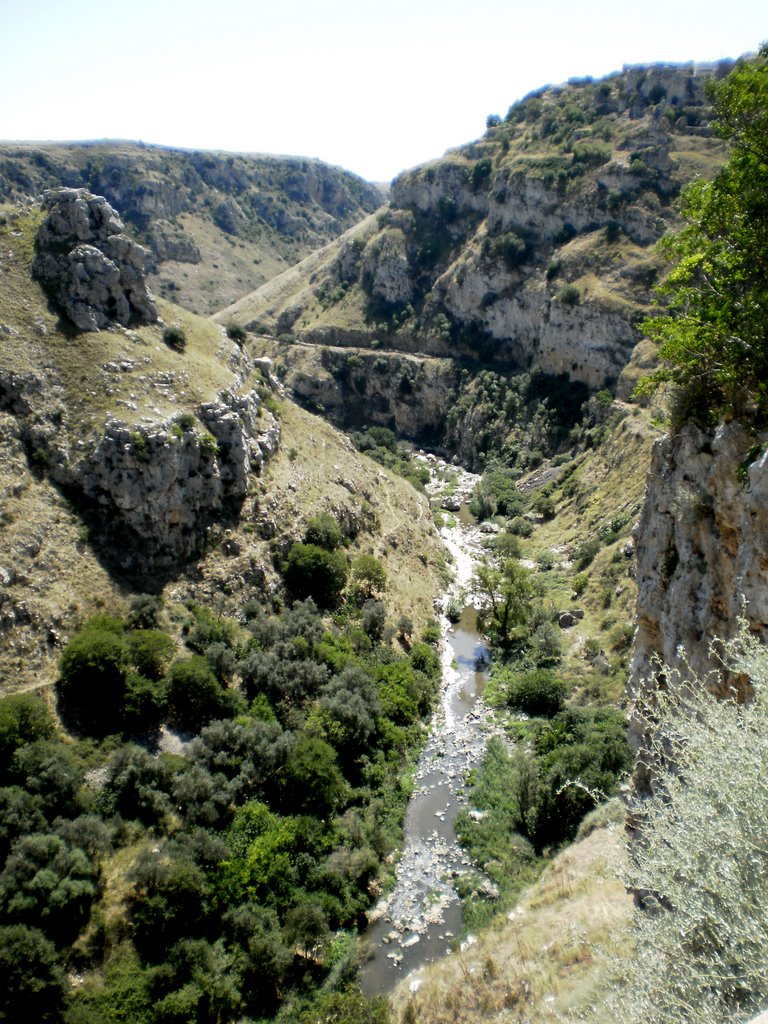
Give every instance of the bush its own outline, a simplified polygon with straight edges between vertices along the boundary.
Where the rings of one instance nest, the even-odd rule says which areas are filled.
[[[330,552],[314,544],[294,543],[289,552],[283,571],[283,577],[286,585],[294,597],[299,599],[312,598],[319,607],[326,608],[336,605],[347,582],[349,571],[347,560],[341,551]]]
[[[162,337],[165,344],[177,351],[182,352],[185,350],[187,342],[186,333],[180,326],[172,325],[164,329]]]
[[[627,883],[642,895],[645,908],[635,910],[633,956],[614,965],[620,977],[605,1016],[621,1024],[642,1020],[648,1024],[722,1024],[748,1019],[764,1009],[768,995],[768,830],[768,654],[746,631],[726,652],[726,662],[754,686],[754,700],[746,705],[716,700],[701,679],[682,680],[677,672],[664,668],[667,692],[652,687],[653,703],[637,710],[644,720],[648,745],[644,755],[655,768],[654,795],[638,803],[633,817],[640,835],[631,844]]]
[[[581,296],[578,287],[574,285],[568,284],[560,288],[556,294],[557,300],[561,303],[568,306],[575,306],[579,304]]]
[[[329,513],[322,513],[312,517],[308,520],[305,528],[304,539],[305,543],[315,545],[330,551],[337,549],[342,543],[343,537],[340,527],[334,516]]]
[[[503,678],[499,681],[505,688],[507,704],[513,709],[535,717],[552,717],[563,708],[568,686],[552,672],[545,669],[538,669],[520,673],[513,673],[503,669],[497,673]]]
[[[228,338],[241,345],[245,342],[247,335],[246,329],[240,324],[230,321],[226,327],[226,333]]]

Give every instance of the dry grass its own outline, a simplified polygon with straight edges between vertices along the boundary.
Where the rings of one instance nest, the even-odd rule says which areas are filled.
[[[590,1004],[599,993],[607,972],[599,951],[616,951],[626,944],[632,901],[616,877],[623,853],[623,844],[618,833],[600,828],[556,857],[541,879],[524,895],[515,911],[500,917],[470,945],[404,980],[392,996],[393,1018],[397,1024],[481,1024],[500,1024],[510,1022],[551,1022]]]
[[[392,613],[409,615],[419,630],[433,614],[433,599],[442,587],[444,548],[435,530],[427,500],[406,481],[357,452],[349,440],[324,420],[286,401],[281,414],[282,439],[281,452],[268,468],[266,480],[270,500],[279,508],[282,521],[293,537],[300,537],[305,520],[323,510],[344,516],[346,510],[354,512],[369,507],[375,514],[379,527],[372,533],[361,533],[349,550],[350,558],[359,553],[371,553],[385,563],[388,583],[384,598]]]
[[[597,640],[616,668],[622,650],[615,646],[620,632],[634,622],[636,585],[633,574],[634,560],[623,553],[642,506],[652,445],[661,432],[651,424],[648,412],[636,406],[625,406],[626,416],[598,447],[577,457],[575,470],[563,480],[552,494],[556,509],[555,517],[539,524],[530,540],[523,544],[524,556],[534,562],[542,552],[551,552],[556,562],[555,572],[548,577],[547,600],[558,610],[580,608],[585,616],[573,627],[561,633],[565,655],[562,668],[567,677],[576,679],[594,673],[594,664],[586,657],[586,640]],[[586,569],[587,583],[584,592],[575,598],[572,583],[575,572],[572,560],[580,545],[618,517],[627,519],[617,539],[603,546]],[[603,699],[620,700],[625,679],[618,673],[612,680],[607,677]]]
[[[279,586],[269,540],[259,536],[253,520],[265,512],[274,520],[278,543],[300,538],[307,518],[319,511],[331,511],[379,524],[372,532],[362,532],[349,550],[350,557],[367,550],[385,561],[389,582],[385,597],[393,617],[407,613],[420,630],[432,613],[432,602],[441,585],[442,550],[425,501],[409,484],[357,453],[346,438],[323,421],[300,411],[287,401],[282,403],[282,449],[261,480],[255,477],[238,522],[212,532],[208,551],[198,562],[178,567],[176,577],[145,581],[144,586],[162,591],[169,605],[191,598],[233,615],[250,599]],[[84,334],[63,331],[40,288],[30,278],[33,238],[40,212],[30,210],[0,227],[0,320],[10,331],[0,330],[0,371],[33,372],[44,380],[39,412],[48,418],[60,409],[59,442],[73,452],[92,443],[110,415],[147,428],[213,399],[220,389],[240,387],[240,379],[229,364],[235,349],[219,325],[161,300],[158,305],[163,321],[183,327],[188,341],[184,353],[176,352],[162,342],[162,324]],[[135,588],[110,573],[101,561],[76,510],[29,460],[14,416],[0,412],[0,693],[54,683],[62,645],[87,617],[102,609],[123,613]]]

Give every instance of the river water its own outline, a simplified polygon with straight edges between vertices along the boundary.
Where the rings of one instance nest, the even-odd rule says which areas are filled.
[[[360,969],[359,982],[368,995],[388,994],[403,977],[448,953],[462,929],[461,906],[452,884],[458,876],[471,870],[471,862],[456,840],[455,821],[460,808],[468,801],[464,782],[468,771],[479,764],[491,729],[490,716],[481,696],[486,677],[482,668],[487,662],[487,650],[477,630],[477,614],[470,588],[473,568],[480,551],[481,536],[471,516],[462,515],[440,530],[444,541],[453,558],[453,579],[450,595],[467,603],[459,622],[452,626],[443,618],[443,686],[441,702],[431,724],[430,737],[420,757],[415,777],[415,788],[406,812],[403,850],[392,892],[375,910],[362,940],[370,955]],[[461,478],[468,489],[475,482],[468,473]]]

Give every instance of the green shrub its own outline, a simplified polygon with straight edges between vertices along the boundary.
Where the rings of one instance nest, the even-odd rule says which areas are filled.
[[[557,291],[556,296],[557,300],[561,303],[568,306],[575,306],[579,304],[581,296],[578,286],[568,284],[563,286]]]
[[[231,321],[226,325],[226,331],[227,337],[241,345],[245,342],[247,335],[246,329],[241,324]]]
[[[765,1008],[768,992],[768,784],[765,768],[768,758],[768,660],[766,649],[744,631],[739,641],[729,646],[725,658],[735,673],[751,680],[755,698],[747,705],[713,698],[705,681],[695,678],[683,681],[675,671],[664,668],[665,691],[652,687],[653,702],[635,710],[648,738],[644,758],[654,766],[654,795],[637,803],[634,819],[639,834],[632,844],[626,882],[642,896],[645,909],[635,909],[632,955],[614,963],[617,978],[613,994],[604,1008],[605,1018],[623,1024],[641,1020],[650,1024],[728,1024],[735,1020],[748,1020]]]
[[[304,539],[305,543],[316,545],[332,552],[342,544],[343,536],[340,527],[335,517],[329,513],[321,513],[312,517],[308,520],[305,528]]]
[[[162,335],[164,343],[175,350],[181,352],[185,350],[187,342],[186,333],[180,326],[173,325],[165,328]]]
[[[314,544],[294,543],[289,552],[283,571],[283,577],[286,585],[293,596],[299,599],[312,598],[319,607],[326,608],[331,607],[338,603],[348,579],[349,569],[346,558],[341,551],[330,552]]]
[[[585,590],[589,581],[589,575],[585,572],[579,572],[573,576],[571,583],[573,592],[575,595],[580,596]]]
[[[499,669],[497,675],[499,685],[504,688],[508,705],[515,710],[536,717],[552,717],[562,709],[568,689],[567,684],[548,669],[539,669],[522,672],[513,672],[507,669]]]

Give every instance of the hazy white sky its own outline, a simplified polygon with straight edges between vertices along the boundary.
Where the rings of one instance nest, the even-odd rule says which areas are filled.
[[[754,50],[768,34],[765,0],[505,0],[383,0],[375,5],[363,0],[208,0],[0,0],[0,138],[18,140],[123,138],[174,146],[315,156],[375,180],[389,180],[398,172],[483,134],[487,113],[505,114],[512,102],[539,86],[588,75],[599,77],[629,63],[664,61],[709,61]]]

